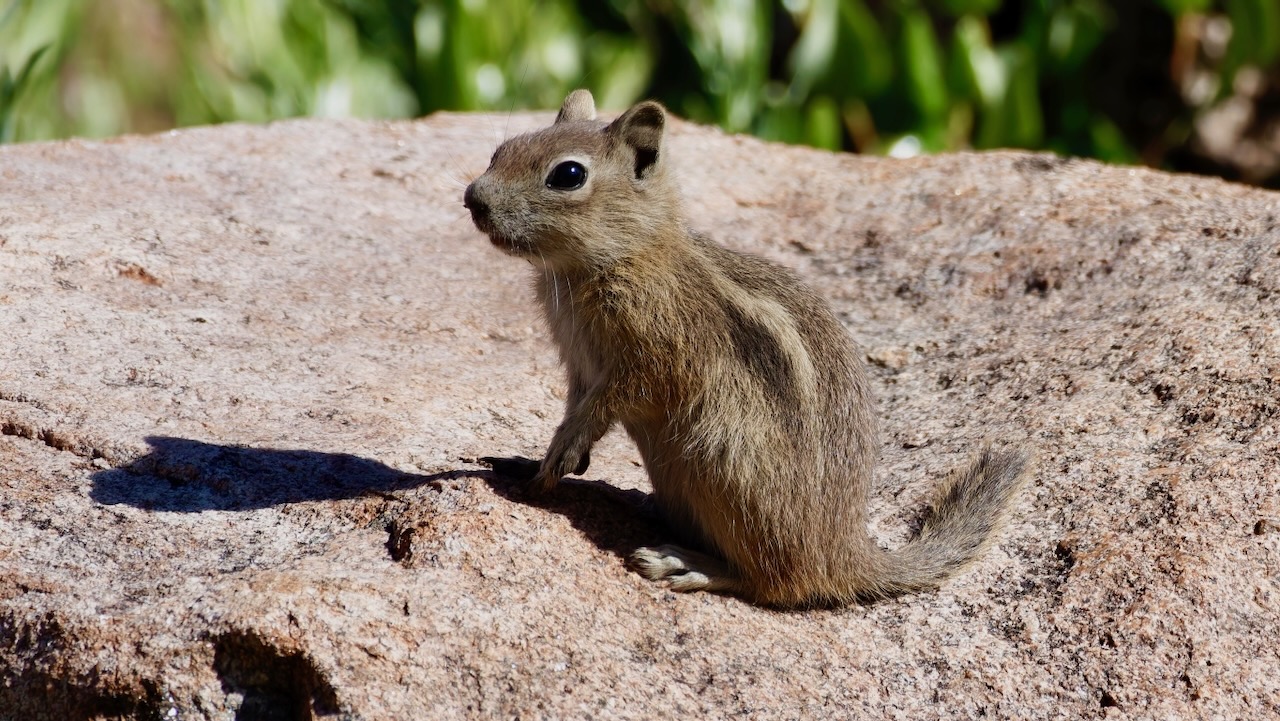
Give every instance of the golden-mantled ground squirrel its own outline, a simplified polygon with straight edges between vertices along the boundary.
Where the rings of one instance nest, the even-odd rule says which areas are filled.
[[[1023,481],[1026,455],[987,449],[942,486],[919,536],[893,552],[878,547],[867,531],[867,496],[879,440],[868,384],[856,347],[826,305],[788,269],[722,247],[688,229],[664,144],[666,112],[657,102],[640,102],[609,124],[598,122],[591,93],[579,89],[567,97],[553,126],[506,141],[497,149],[486,172],[467,187],[464,199],[476,226],[506,253],[528,260],[536,269],[536,289],[568,376],[567,410],[542,461],[526,472],[535,490],[551,490],[563,475],[586,471],[591,446],[618,421],[637,444],[654,489],[654,498],[667,520],[701,550],[671,545],[635,550],[630,564],[642,574],[680,591],[709,590],[736,593],[758,603],[781,606],[848,603],[932,588],[978,557],[990,541]],[[496,465],[500,473],[520,470],[518,463]]]

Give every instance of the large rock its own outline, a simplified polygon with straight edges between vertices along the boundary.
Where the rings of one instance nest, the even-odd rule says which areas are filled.
[[[0,719],[857,718],[1259,718],[1280,716],[1280,195],[1209,180],[1013,152],[900,161],[822,154],[676,125],[670,142],[695,226],[723,243],[796,267],[831,303],[866,351],[886,428],[873,502],[874,533],[889,546],[907,538],[933,486],[986,438],[1035,448],[1039,467],[997,549],[942,590],[863,607],[779,613],[719,595],[675,595],[625,570],[626,551],[667,537],[640,505],[646,484],[636,453],[619,433],[605,439],[587,476],[536,502],[473,462],[481,454],[539,455],[558,419],[564,384],[527,287],[528,266],[497,252],[470,226],[460,195],[502,136],[548,122],[550,116],[439,115],[417,123],[303,122],[196,129],[151,137],[0,147]]]

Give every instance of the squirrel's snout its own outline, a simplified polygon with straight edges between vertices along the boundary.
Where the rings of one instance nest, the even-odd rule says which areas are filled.
[[[498,229],[493,222],[490,205],[481,190],[477,188],[479,181],[469,184],[464,193],[464,205],[470,212],[474,224],[478,230],[487,235],[495,245],[510,250],[511,244]]]
[[[476,189],[476,183],[474,182],[467,186],[464,195],[464,205],[471,213],[473,220],[477,220],[488,215],[488,204],[480,197]]]

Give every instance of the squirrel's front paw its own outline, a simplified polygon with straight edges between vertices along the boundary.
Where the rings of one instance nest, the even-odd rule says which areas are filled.
[[[580,474],[586,471],[590,462],[590,453],[586,450],[576,460],[568,454],[558,455],[548,455],[543,461],[540,467],[530,483],[530,489],[537,493],[546,493],[553,489],[559,482],[562,477],[570,473]]]
[[[561,476],[553,473],[548,473],[545,469],[539,471],[529,482],[527,486],[528,490],[537,495],[541,495],[546,494],[553,490],[560,480]]]

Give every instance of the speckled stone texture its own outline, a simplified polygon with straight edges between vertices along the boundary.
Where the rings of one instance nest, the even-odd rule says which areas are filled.
[[[473,462],[479,455],[539,455],[559,418],[565,386],[528,288],[529,266],[499,253],[470,225],[460,195],[502,137],[550,121],[543,115],[446,115],[399,123],[308,121],[196,129],[151,137],[0,147],[0,719],[879,719],[1280,718],[1280,195],[1211,180],[1019,153],[966,154],[894,162],[777,146],[676,123],[669,141],[694,226],[723,243],[793,266],[820,291],[866,351],[886,430],[872,504],[873,532],[888,546],[908,538],[934,485],[985,439],[1034,447],[1039,465],[997,547],[970,571],[936,592],[841,610],[775,612],[720,595],[676,595],[625,570],[625,552],[669,537],[641,505],[648,485],[633,447],[617,432],[596,449],[589,474],[538,500]]]

